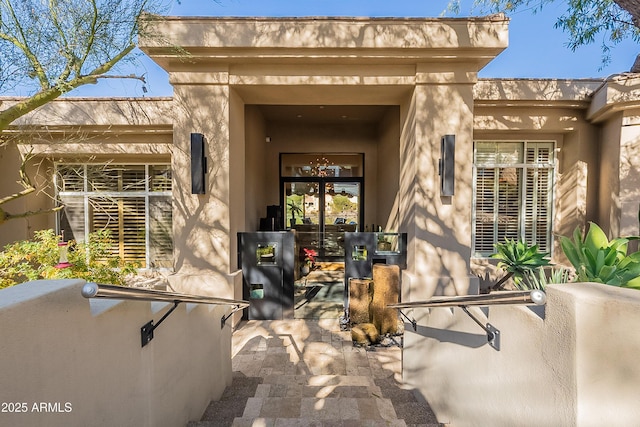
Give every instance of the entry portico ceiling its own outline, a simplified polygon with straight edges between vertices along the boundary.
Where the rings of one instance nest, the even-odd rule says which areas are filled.
[[[326,17],[284,18],[228,18],[180,17],[152,18],[152,33],[163,36],[141,36],[139,47],[167,71],[203,70],[197,65],[250,63],[261,64],[368,64],[392,65],[430,63],[464,62],[471,65],[469,69],[479,70],[508,46],[508,18],[500,14],[485,17],[469,18],[330,18]]]

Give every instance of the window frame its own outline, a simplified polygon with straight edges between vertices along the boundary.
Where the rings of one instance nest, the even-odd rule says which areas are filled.
[[[520,140],[512,139],[475,139],[473,149],[472,174],[472,230],[471,249],[473,258],[484,259],[489,258],[491,254],[485,252],[481,252],[476,249],[477,237],[477,209],[478,171],[479,167],[476,161],[478,144],[485,143],[501,144],[512,143],[521,144],[521,161],[517,163],[503,163],[483,164],[481,168],[497,170],[508,168],[516,168],[521,171],[518,184],[519,197],[518,204],[518,239],[527,241],[528,244],[537,243],[525,240],[527,232],[526,225],[526,207],[528,195],[526,189],[526,179],[528,170],[545,170],[550,172],[549,187],[549,209],[546,229],[549,255],[553,256],[554,241],[553,237],[555,206],[557,198],[555,193],[557,176],[559,144],[556,139],[524,139]],[[552,157],[549,164],[539,163],[527,163],[527,150],[529,145],[551,144],[550,152]],[[493,240],[496,244],[498,229],[494,220],[493,231]],[[498,215],[495,209],[493,215]]]
[[[145,244],[145,267],[141,267],[140,270],[164,270],[173,271],[173,253],[171,257],[171,267],[153,267],[151,257],[152,252],[151,233],[151,199],[155,197],[167,198],[173,211],[173,172],[169,161],[150,162],[146,163],[117,161],[101,163],[97,162],[87,162],[55,161],[54,166],[53,183],[55,191],[56,206],[63,204],[61,200],[63,196],[72,197],[82,197],[84,238],[86,242],[91,231],[91,219],[90,198],[144,198]],[[142,166],[144,170],[144,190],[128,191],[101,191],[89,190],[89,180],[87,171],[89,167],[99,167],[120,166],[127,167]],[[58,181],[60,177],[59,172],[60,167],[78,167],[82,166],[83,191],[62,191]],[[171,172],[171,190],[154,191],[151,188],[151,168],[156,166],[168,167]],[[61,214],[56,214],[55,219],[55,225],[57,233],[61,233]],[[171,233],[171,244],[173,249],[173,233]],[[171,212],[171,224],[173,224],[173,212]],[[118,238],[117,244],[122,243]]]

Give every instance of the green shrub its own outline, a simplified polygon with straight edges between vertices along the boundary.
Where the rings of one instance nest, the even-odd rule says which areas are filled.
[[[509,239],[505,239],[505,243],[499,243],[493,244],[497,252],[490,257],[500,260],[497,266],[508,273],[503,278],[492,287],[493,290],[501,289],[506,281],[512,277],[516,287],[520,289],[537,289],[534,287],[530,287],[529,281],[524,280],[528,277],[534,276],[535,272],[542,267],[550,265],[550,261],[547,258],[548,254],[542,253],[539,250],[538,245],[529,246],[526,242]]]
[[[573,239],[563,236],[560,239],[561,246],[565,255],[576,270],[575,282],[596,282],[616,286],[640,289],[640,251],[627,255],[629,241],[640,239],[636,237],[618,238],[609,241],[602,229],[596,223],[590,223],[588,232],[583,236],[579,227],[573,232]]]
[[[108,230],[100,231],[89,234],[88,241],[79,243],[72,241],[68,242],[68,260],[72,266],[60,269],[55,267],[59,261],[59,236],[55,235],[53,230],[36,231],[33,240],[20,241],[6,246],[0,254],[0,289],[31,280],[50,279],[79,278],[100,283],[110,284],[125,285],[125,276],[136,272],[136,265],[122,260],[112,253],[113,243]]]

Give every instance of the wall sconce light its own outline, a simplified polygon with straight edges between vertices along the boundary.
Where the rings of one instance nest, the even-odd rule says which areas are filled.
[[[446,135],[441,138],[441,157],[439,160],[439,172],[441,184],[441,196],[454,196],[455,172],[455,135]]]
[[[205,155],[205,139],[203,134],[197,133],[191,133],[191,172],[192,194],[205,194],[205,175],[207,171],[207,159]]]

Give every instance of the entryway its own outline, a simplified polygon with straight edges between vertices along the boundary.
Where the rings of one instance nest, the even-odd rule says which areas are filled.
[[[343,298],[345,286],[344,281],[344,262],[317,262],[314,269],[306,275],[299,278],[294,285],[294,318],[299,319],[337,319],[344,314],[344,307]]]
[[[276,321],[244,321],[233,334],[232,364],[233,382],[225,391],[220,400],[212,402],[199,422],[189,423],[189,427],[226,426],[242,427],[257,426],[408,426],[441,427],[428,404],[420,399],[402,381],[402,349],[396,346],[381,347],[371,351],[353,345],[349,331],[341,331],[338,319],[303,320],[303,319]]]
[[[296,246],[302,250],[313,251],[319,261],[344,261],[344,233],[351,231],[363,231],[364,211],[363,205],[364,183],[363,171],[364,167],[364,157],[362,153],[354,154],[306,153],[280,153],[281,204],[284,208],[284,229],[296,230]]]

